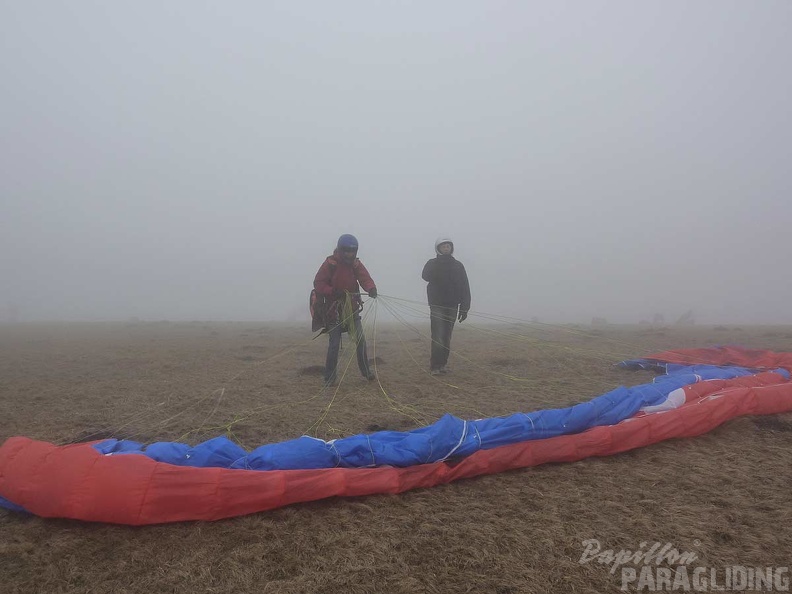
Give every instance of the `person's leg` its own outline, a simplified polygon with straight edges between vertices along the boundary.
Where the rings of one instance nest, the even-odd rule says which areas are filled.
[[[446,309],[444,312],[444,316],[442,322],[442,330],[440,340],[442,346],[441,357],[439,361],[441,371],[444,371],[447,364],[450,353],[451,338],[455,322],[455,317],[452,310]]]
[[[325,383],[335,381],[337,376],[336,370],[338,361],[342,334],[342,328],[341,324],[337,324],[329,330],[329,341],[324,376]]]
[[[373,375],[370,370],[368,363],[367,348],[361,319],[359,316],[355,316],[354,321],[356,331],[357,347],[357,358],[360,371],[363,376],[367,379],[373,379]]]
[[[442,364],[442,352],[443,348],[442,343],[443,308],[439,306],[430,306],[430,321],[432,342],[430,349],[430,370],[434,371],[439,370]]]

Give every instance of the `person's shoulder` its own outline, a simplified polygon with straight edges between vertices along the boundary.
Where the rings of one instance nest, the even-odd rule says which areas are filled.
[[[338,264],[335,258],[332,255],[325,258],[320,267],[320,271],[325,270],[332,270],[336,268]]]

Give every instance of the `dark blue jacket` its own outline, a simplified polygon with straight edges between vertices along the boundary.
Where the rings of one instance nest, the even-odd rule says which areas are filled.
[[[468,312],[471,304],[471,296],[468,278],[463,264],[450,255],[439,255],[425,263],[421,278],[428,282],[427,289],[428,302],[430,306],[440,306],[450,308],[459,308],[459,312]]]

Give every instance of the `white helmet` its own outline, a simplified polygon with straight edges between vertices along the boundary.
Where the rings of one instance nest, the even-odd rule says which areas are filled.
[[[439,246],[444,243],[448,243],[451,244],[451,252],[453,255],[454,247],[453,241],[449,237],[445,236],[440,236],[442,237],[438,237],[435,243],[435,250],[438,255],[442,255],[439,250]]]

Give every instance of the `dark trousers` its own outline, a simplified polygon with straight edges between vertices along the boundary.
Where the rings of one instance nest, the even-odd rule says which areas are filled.
[[[324,381],[334,381],[337,377],[337,367],[342,338],[343,324],[338,323],[329,330],[329,342],[324,375]],[[367,353],[365,338],[363,331],[361,319],[358,314],[353,317],[357,340],[357,357],[358,365],[362,375],[366,378],[370,374]]]
[[[430,306],[431,335],[432,339],[430,363],[431,370],[439,369],[447,364],[450,352],[450,346],[452,333],[456,319],[457,308],[451,308],[439,306]]]

